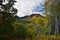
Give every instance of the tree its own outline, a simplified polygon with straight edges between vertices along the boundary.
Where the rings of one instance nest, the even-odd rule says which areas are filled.
[[[60,30],[58,25],[59,25],[60,21],[59,21],[60,19],[59,20],[60,10],[59,10],[60,9],[59,7],[60,7],[59,5],[60,5],[60,0],[46,0],[46,2],[45,2],[45,10],[46,10],[46,12],[47,14],[50,15],[50,19],[51,21],[50,21],[51,22],[50,24],[51,24],[52,27],[52,30],[54,29],[55,32],[54,33],[55,35],[58,35],[59,34],[59,31]],[[59,9],[58,8],[59,8]],[[48,17],[49,17],[49,16]],[[51,32],[52,32],[52,31]]]
[[[23,20],[17,20],[11,25],[13,25],[15,33],[14,34],[13,33],[14,37],[19,38],[23,38],[25,40],[28,36],[28,30],[27,21]]]
[[[11,35],[13,29],[12,24],[14,22],[15,18],[16,15],[17,17],[16,12],[17,14],[17,9],[13,7],[13,6],[16,1],[14,0],[0,0],[0,34],[2,34],[2,36],[5,35]],[[7,2],[6,3],[6,1],[7,1]]]

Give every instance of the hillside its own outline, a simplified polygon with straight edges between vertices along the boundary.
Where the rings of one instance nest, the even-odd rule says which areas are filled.
[[[46,18],[39,14],[32,14],[27,16],[21,17],[19,17],[18,20],[24,20],[32,22],[36,21],[35,22],[36,24],[42,22],[46,24],[47,20]]]
[[[29,37],[41,34],[41,35],[46,33],[50,30],[49,29],[48,30],[46,26],[48,22],[47,19],[39,14],[32,14],[32,15],[21,17],[18,18],[15,22],[14,24],[13,22],[13,26],[16,31],[17,29],[17,34],[18,32],[21,37],[22,36],[26,35],[26,32]],[[19,32],[19,30],[20,30],[20,31]],[[21,34],[22,35],[20,35],[20,34]]]

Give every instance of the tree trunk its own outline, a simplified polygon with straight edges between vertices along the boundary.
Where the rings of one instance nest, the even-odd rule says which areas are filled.
[[[55,34],[57,37],[58,33],[58,29],[59,31],[58,27],[58,23],[57,14],[55,14]]]
[[[55,36],[57,37],[59,32],[57,31],[59,31],[58,27],[58,23],[57,14],[55,14]],[[57,38],[54,39],[57,40]]]

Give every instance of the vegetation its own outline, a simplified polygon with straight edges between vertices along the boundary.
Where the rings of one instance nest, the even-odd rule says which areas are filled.
[[[12,23],[14,22],[16,16],[16,13],[17,13],[17,9],[13,7],[14,3],[16,2],[15,0],[9,0],[9,1],[7,1],[8,3],[5,3],[6,0],[0,0],[0,38],[1,40],[8,40],[9,37],[12,38],[12,37],[9,36],[13,36],[13,32],[14,30],[13,30]],[[8,37],[7,37],[8,36]],[[7,38],[7,39],[6,38]]]
[[[60,0],[51,0],[53,1],[49,0],[46,0],[45,6],[46,14],[47,18],[48,16],[48,20],[51,20],[49,21],[52,28],[50,28],[54,31],[51,31],[51,34],[55,34],[56,35],[60,34],[59,30],[60,30],[60,28],[58,27],[60,27],[59,23],[60,23],[59,19],[60,20],[59,14],[60,16],[60,9],[59,11],[60,7]],[[48,9],[48,7],[49,7],[49,8]]]
[[[8,0],[10,1],[7,0],[7,1],[7,3],[4,3],[6,0],[2,0],[4,1],[0,0],[0,7],[1,5],[0,10],[0,40],[60,40],[60,31],[59,33],[60,29],[60,24],[59,26],[60,20],[60,16],[59,18],[60,14],[60,0],[46,0],[45,5],[44,3],[45,13],[44,12],[45,16],[42,16],[38,14],[33,14],[29,16],[25,17],[27,18],[23,17],[22,19],[20,18],[19,20],[19,17],[15,14],[17,13],[17,9],[13,7],[13,6],[16,1],[14,0]]]

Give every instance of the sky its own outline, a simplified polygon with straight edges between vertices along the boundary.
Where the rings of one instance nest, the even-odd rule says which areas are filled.
[[[18,9],[18,11],[17,15],[20,17],[27,16],[25,15],[30,15],[35,13],[40,14],[44,11],[44,9],[43,5],[45,0],[15,0],[18,2],[16,2],[14,7]]]

